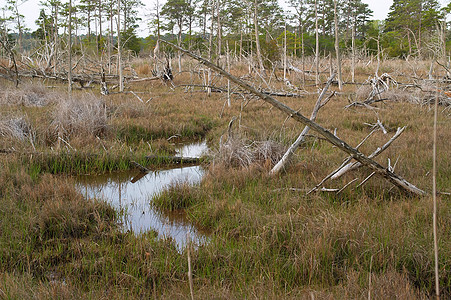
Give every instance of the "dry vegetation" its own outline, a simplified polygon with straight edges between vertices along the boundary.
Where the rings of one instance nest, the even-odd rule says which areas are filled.
[[[408,197],[381,177],[374,177],[361,187],[356,186],[371,173],[363,168],[326,183],[327,188],[340,188],[355,178],[360,179],[339,193],[304,193],[341,164],[346,155],[312,132],[285,171],[273,178],[267,173],[304,127],[269,105],[234,87],[231,107],[227,107],[227,92],[213,92],[209,98],[203,88],[182,85],[202,85],[202,72],[195,62],[190,61],[185,64],[193,71],[175,75],[173,89],[169,84],[158,81],[131,83],[128,89],[140,97],[127,93],[102,96],[96,92],[75,91],[70,100],[63,88],[50,89],[37,82],[23,83],[17,90],[8,82],[1,81],[0,150],[0,292],[1,298],[189,298],[186,252],[180,254],[172,240],[158,240],[153,232],[136,236],[118,229],[115,211],[103,202],[86,200],[76,192],[72,179],[61,175],[105,172],[130,168],[130,159],[145,164],[145,155],[171,153],[174,149],[170,142],[205,137],[212,151],[213,159],[201,184],[197,186],[176,185],[154,200],[153,205],[163,209],[185,209],[191,221],[213,232],[209,243],[192,252],[195,298],[226,298],[363,299],[370,295],[375,299],[423,299],[431,296],[434,291],[432,220],[432,203],[430,197]],[[376,131],[359,150],[368,155],[388,140],[400,126],[408,126],[400,138],[376,160],[382,164],[394,166],[396,172],[425,191],[431,192],[433,104],[437,89],[433,82],[426,79],[430,64],[416,64],[389,60],[380,67],[396,81],[371,108],[360,105],[346,106],[353,102],[365,102],[370,86],[347,84],[318,114],[317,122],[354,147],[371,132],[379,120],[388,132]],[[264,82],[249,75],[247,67],[239,63],[232,73],[263,89],[302,94],[302,97],[281,97],[277,99],[309,116],[319,93],[312,80],[302,87],[302,75],[291,73],[289,79],[299,90],[292,90],[272,76]],[[440,105],[438,132],[438,191],[451,192],[451,157],[449,153],[451,114],[447,86],[439,86]],[[443,194],[439,199],[438,225],[440,282],[443,297],[451,297],[451,197]],[[362,83],[373,77],[375,64],[359,64],[357,80]],[[137,62],[134,68],[145,77],[150,72],[147,63]],[[227,86],[225,81],[216,76],[213,85],[223,88]],[[235,120],[229,131],[227,126],[234,116]]]

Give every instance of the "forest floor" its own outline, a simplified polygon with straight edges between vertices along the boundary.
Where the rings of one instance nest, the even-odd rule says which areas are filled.
[[[421,299],[430,297],[435,291],[432,215],[432,196],[409,196],[376,174],[363,185],[358,186],[372,171],[362,167],[324,185],[328,188],[340,189],[353,180],[359,178],[339,192],[306,193],[343,162],[347,155],[312,131],[289,165],[277,176],[268,176],[269,171],[302,130],[304,126],[265,102],[234,87],[230,108],[227,104],[227,92],[213,92],[209,97],[203,88],[188,85],[202,85],[202,72],[194,61],[187,61],[186,68],[198,71],[175,74],[174,82],[150,81],[129,84],[126,92],[101,96],[97,86],[91,91],[75,90],[70,100],[63,83],[23,79],[17,90],[10,82],[0,81],[0,271],[0,298],[92,298],[99,299],[164,298],[190,298],[187,250],[179,251],[172,239],[159,239],[154,231],[137,235],[119,228],[117,212],[101,199],[86,200],[75,187],[74,175],[108,173],[132,168],[131,160],[147,166],[146,155],[174,155],[174,141],[206,140],[210,149],[204,167],[207,171],[201,182],[193,186],[176,184],[150,201],[160,209],[184,209],[190,221],[212,233],[207,243],[190,251],[194,299],[233,298],[360,299]],[[327,93],[335,92],[328,104],[320,110],[316,121],[352,146],[356,146],[372,131],[378,128],[359,149],[368,155],[388,141],[399,127],[407,126],[402,135],[376,159],[380,164],[393,167],[395,172],[430,195],[432,191],[432,161],[434,102],[437,91],[443,101],[439,107],[437,129],[437,191],[447,193],[438,197],[438,241],[440,286],[443,297],[451,297],[451,179],[451,107],[446,88],[428,80],[429,62],[410,63],[396,60],[384,62],[378,74],[387,73],[396,81],[380,98],[387,99],[367,106],[344,107],[355,101],[363,102],[372,88],[364,84],[375,72],[375,63],[357,68],[356,84],[345,84],[341,92],[334,84]],[[264,80],[249,75],[247,66],[238,64],[232,70],[233,74],[265,90],[295,93],[299,97],[275,97],[306,116],[310,115],[321,89],[307,73],[306,84],[302,87],[302,75],[291,72],[288,79],[299,89],[292,90],[282,82],[282,70]],[[150,67],[141,61],[134,66],[140,77],[150,76]],[[211,85],[226,88],[227,82],[216,75]],[[329,75],[328,71],[320,77],[324,84]]]

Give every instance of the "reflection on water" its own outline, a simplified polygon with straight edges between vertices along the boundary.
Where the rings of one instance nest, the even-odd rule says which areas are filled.
[[[178,149],[176,151],[177,155],[184,157],[201,157],[207,150],[208,149],[205,141],[201,141],[203,142],[194,143],[185,145],[183,145]]]
[[[184,211],[166,212],[155,211],[150,204],[152,197],[175,182],[185,182],[191,184],[199,183],[204,173],[203,169],[199,166],[185,167],[154,171],[150,172],[135,183],[130,183],[136,172],[124,172],[92,176],[84,176],[78,177],[77,188],[88,198],[96,198],[103,199],[121,212],[121,222],[124,230],[131,230],[136,233],[140,233],[150,230],[154,230],[158,232],[159,236],[170,237],[175,241],[180,250],[186,243],[186,235],[190,231],[190,237],[195,244],[203,244],[206,240],[206,233],[187,221]],[[199,143],[190,148],[184,146],[180,155],[192,157],[198,156],[206,147],[205,143]]]

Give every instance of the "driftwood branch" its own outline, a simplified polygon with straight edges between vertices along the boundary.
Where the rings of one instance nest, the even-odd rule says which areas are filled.
[[[413,185],[400,176],[389,170],[373,160],[367,157],[362,153],[334,135],[332,133],[308,118],[272,97],[260,92],[253,87],[237,78],[211,62],[169,42],[165,41],[161,41],[197,60],[213,70],[219,73],[231,81],[254,94],[281,111],[289,115],[294,119],[308,126],[328,140],[332,144],[350,155],[356,160],[387,179],[406,193],[417,195],[426,195],[426,192]]]
[[[300,98],[305,96],[306,94],[291,93],[287,92],[279,91],[271,91],[261,90],[262,93],[272,96],[285,97]],[[226,87],[219,87],[210,85],[188,84],[181,84],[180,87],[196,87],[206,89],[210,89],[212,93],[213,92],[225,93],[228,91]],[[253,93],[245,92],[238,90],[239,91],[231,92],[231,94],[251,94]]]

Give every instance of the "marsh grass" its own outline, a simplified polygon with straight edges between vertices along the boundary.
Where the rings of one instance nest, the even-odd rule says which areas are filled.
[[[430,228],[429,199],[418,199],[405,202],[388,195],[384,197],[353,193],[337,197],[304,197],[296,193],[287,193],[276,188],[284,182],[273,183],[262,174],[256,176],[254,171],[229,172],[220,182],[215,175],[208,175],[202,184],[202,189],[187,194],[193,205],[187,209],[189,217],[214,231],[215,235],[204,251],[199,252],[200,260],[194,260],[198,276],[212,278],[227,278],[231,276],[244,283],[255,282],[255,277],[270,280],[280,289],[294,289],[298,286],[335,286],[347,281],[350,272],[356,272],[361,280],[369,276],[370,263],[373,275],[383,279],[386,270],[394,270],[395,274],[406,274],[402,282],[406,283],[409,293],[416,294],[416,287],[427,294],[433,290],[434,278],[432,269],[433,253],[430,247],[431,233],[425,234],[422,228]],[[449,204],[445,204],[440,219],[439,231],[449,237]],[[441,284],[447,285],[451,275],[447,270],[449,259],[442,259],[440,263]],[[171,189],[165,196],[166,200],[179,201],[181,189]],[[439,250],[443,258],[449,257],[447,238],[443,237]],[[378,292],[382,294],[389,293],[390,283],[386,282],[386,289]],[[233,184],[235,179],[241,184]],[[445,295],[450,292],[444,288]],[[193,202],[192,195],[196,197]]]
[[[281,143],[270,139],[259,141],[253,141],[246,138],[245,135],[233,135],[235,136],[230,136],[223,142],[221,137],[218,149],[214,151],[210,151],[210,155],[212,156],[212,164],[222,166],[228,168],[248,168],[254,165],[264,166],[268,168],[276,164],[286,151],[286,147]]]
[[[152,198],[151,204],[159,210],[168,211],[173,211],[177,210],[184,209],[191,206],[196,203],[197,199],[194,194],[196,193],[196,189],[192,186],[186,183],[180,182],[176,182],[172,184],[167,188],[160,193]]]
[[[58,100],[58,93],[51,92],[42,84],[38,82],[28,83],[21,85],[21,88],[19,89],[12,87],[8,87],[4,89],[0,92],[0,104],[8,106],[19,105],[29,107],[42,107],[54,103]]]
[[[104,134],[107,128],[107,120],[106,107],[105,102],[91,94],[85,94],[81,97],[68,99],[69,98],[63,99],[57,104],[54,113],[54,120],[52,125],[55,127],[55,131],[61,131],[64,136],[67,137],[71,135],[92,135],[96,136]]]
[[[33,139],[34,135],[33,130],[29,122],[25,116],[4,116],[0,115],[0,136],[8,138],[15,139],[20,141],[24,141],[27,139]]]
[[[146,105],[129,94],[114,94],[97,100],[106,106],[106,132],[92,134],[96,130],[73,129],[66,141],[73,149],[63,143],[56,151],[56,140],[46,139],[58,102],[43,107],[8,105],[5,110],[26,114],[36,136],[36,152],[23,142],[24,154],[0,155],[0,295],[15,298],[49,298],[69,296],[75,298],[189,298],[186,253],[181,253],[170,239],[158,239],[154,232],[137,235],[117,229],[117,212],[100,200],[87,201],[75,191],[74,184],[65,174],[100,173],[129,168],[131,159],[145,165],[145,154],[172,154],[175,141],[201,136],[206,138],[213,151],[226,157],[210,165],[207,174],[198,186],[174,185],[153,200],[152,205],[161,209],[184,209],[190,220],[213,233],[209,242],[191,253],[195,298],[248,298],[339,299],[367,299],[369,292],[374,299],[425,299],[434,292],[431,203],[428,198],[408,198],[382,178],[375,177],[357,190],[353,184],[340,194],[321,193],[306,195],[301,190],[310,189],[344,160],[347,156],[313,133],[297,152],[291,164],[278,176],[268,178],[267,174],[280,152],[295,139],[304,127],[263,102],[244,95],[233,95],[231,108],[225,106],[225,94],[213,93],[209,98],[203,90],[169,89],[164,83],[154,81],[130,86],[145,99],[152,98]],[[401,137],[376,160],[382,164],[397,162],[395,171],[422,189],[430,190],[432,112],[427,105],[419,105],[397,89],[390,90],[394,100],[376,104],[376,109],[355,108],[344,109],[351,99],[355,99],[356,85],[345,85],[344,90],[320,111],[316,121],[355,147],[372,129],[370,125],[380,120],[390,133],[377,132],[359,149],[367,155],[389,139],[398,126],[408,126]],[[440,287],[445,298],[451,296],[451,203],[448,196],[440,196],[438,215]],[[451,121],[446,111],[438,114],[437,190],[451,191],[451,157],[448,153]],[[226,149],[221,149],[220,138],[227,135],[227,125],[233,117],[238,117],[234,129],[236,149],[251,151],[253,159],[246,164],[230,163]],[[411,80],[406,74],[426,76],[429,65],[387,60],[380,70],[389,73],[399,82]],[[280,98],[284,103],[306,115],[310,114],[317,97],[316,87],[307,87],[310,93],[301,98]],[[326,187],[340,187],[357,177],[361,180],[371,173],[363,168],[327,183]],[[359,63],[357,78],[361,83],[374,73],[375,65]],[[232,72],[258,85],[265,86],[259,79],[249,76],[246,66],[242,65]],[[196,81],[185,72],[174,77],[174,85]],[[1,145],[19,148],[19,141],[0,136]],[[292,73],[289,81],[300,85],[298,74]],[[285,89],[283,82],[269,82],[276,89]],[[215,84],[224,86],[226,82],[216,78]],[[251,141],[277,141],[268,145]],[[257,148],[263,148],[262,154],[256,154]]]
[[[0,182],[2,193],[1,227],[2,233],[0,240],[1,248],[0,255],[1,269],[0,276],[5,279],[0,285],[2,296],[7,295],[13,298],[22,296],[28,297],[34,295],[41,298],[53,293],[63,296],[69,294],[82,298],[91,295],[102,296],[123,294],[129,297],[150,295],[167,283],[182,278],[184,269],[175,245],[171,241],[158,242],[155,234],[151,233],[137,237],[130,233],[121,233],[117,228],[117,214],[109,205],[97,200],[86,201],[75,189],[73,182],[64,178],[45,175],[33,181],[24,168],[10,165],[11,170],[0,170]],[[32,287],[32,290],[21,290],[21,287]]]

